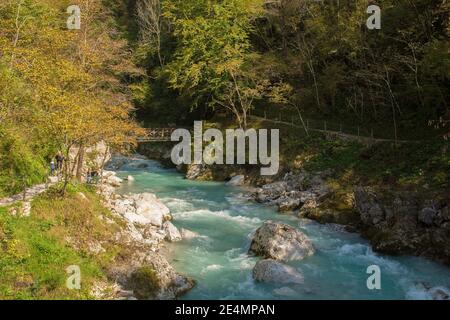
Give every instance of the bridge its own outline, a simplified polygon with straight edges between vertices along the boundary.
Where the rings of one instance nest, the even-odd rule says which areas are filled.
[[[171,141],[171,137],[172,133],[178,128],[148,128],[147,130],[146,128],[146,133],[143,137],[139,137],[137,140],[141,143],[148,142],[156,142]]]
[[[323,129],[313,128],[308,125],[308,131],[323,133],[329,138],[338,139],[348,141],[356,141],[363,144],[369,145],[382,142],[409,143],[415,143],[420,141],[406,140],[384,139],[374,138],[373,133],[369,136],[365,136],[359,133],[359,128],[357,135],[342,132],[342,130],[338,131],[328,130],[325,125]],[[155,142],[160,142],[171,141],[171,135],[178,128],[170,127],[164,128],[147,128],[145,135],[137,139],[138,143]],[[249,116],[249,118],[262,121],[270,122],[276,124],[281,124],[291,126],[303,130],[303,126],[296,125],[292,122],[284,122],[286,121],[268,119],[256,116]],[[192,128],[184,128],[190,131],[192,132]]]

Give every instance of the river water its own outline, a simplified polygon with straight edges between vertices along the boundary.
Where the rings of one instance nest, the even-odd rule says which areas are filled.
[[[245,189],[238,187],[232,187],[216,182],[202,182],[186,180],[182,175],[174,170],[162,168],[156,161],[137,159],[121,168],[118,175],[124,177],[131,175],[135,178],[135,182],[125,182],[121,188],[122,193],[132,193],[151,192],[157,195],[172,211],[175,226],[196,232],[199,236],[193,239],[167,245],[168,259],[178,272],[193,277],[197,282],[196,287],[181,298],[186,299],[428,299],[432,297],[424,287],[437,287],[445,292],[450,293],[450,268],[421,258],[413,257],[391,257],[374,253],[367,242],[357,235],[345,232],[341,227],[334,225],[321,225],[312,221],[279,214],[273,208],[254,203],[245,197]],[[253,282],[252,269],[258,258],[247,255],[252,233],[266,220],[274,220],[286,223],[299,229],[309,236],[317,249],[315,255],[298,262],[289,263],[304,275],[305,281],[304,285],[280,285]],[[366,282],[369,275],[366,271],[369,265],[378,265],[381,270],[381,290],[368,290]]]

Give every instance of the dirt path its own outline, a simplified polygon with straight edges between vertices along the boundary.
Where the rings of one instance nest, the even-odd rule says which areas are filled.
[[[359,143],[370,145],[376,143],[383,142],[406,143],[417,143],[422,141],[412,140],[404,140],[382,139],[376,138],[359,135],[355,135],[344,133],[339,131],[327,130],[312,128],[308,128],[308,131],[314,132],[318,132],[326,134],[344,140],[361,142]],[[252,115],[248,117],[256,120],[274,123],[277,124],[281,124],[297,128],[304,130],[303,127],[292,123],[278,120],[267,119],[262,117]]]
[[[20,201],[24,201],[27,202],[31,200],[36,196],[45,192],[48,188],[56,183],[56,177],[50,177],[50,179],[49,183],[45,184],[43,184],[35,185],[26,189],[24,198],[24,191],[19,194],[13,195],[13,196],[0,199],[0,207],[3,207],[12,205]]]

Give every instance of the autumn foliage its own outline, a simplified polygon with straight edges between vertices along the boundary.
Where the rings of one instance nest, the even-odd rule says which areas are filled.
[[[34,162],[44,164],[58,149],[67,152],[72,146],[83,147],[104,140],[111,148],[119,149],[135,144],[135,138],[140,133],[140,129],[131,117],[133,109],[130,101],[126,80],[141,72],[130,61],[131,52],[117,30],[108,8],[103,6],[101,0],[80,0],[69,3],[80,6],[82,14],[81,30],[68,30],[66,24],[68,16],[66,9],[69,4],[65,1],[8,0],[0,2],[0,108],[1,134],[10,137],[14,137],[13,141],[21,140],[30,150]],[[9,148],[5,145],[0,158],[0,172],[17,170],[17,165],[6,160],[13,149],[13,144]]]

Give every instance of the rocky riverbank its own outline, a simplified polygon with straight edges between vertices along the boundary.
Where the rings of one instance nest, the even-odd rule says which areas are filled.
[[[324,223],[335,223],[345,225],[347,230],[360,232],[365,238],[369,239],[375,251],[387,254],[398,255],[404,254],[422,256],[436,260],[448,265],[450,264],[450,200],[437,194],[431,195],[418,194],[413,192],[401,192],[393,190],[380,190],[372,187],[358,186],[348,192],[334,190],[327,181],[330,172],[325,172],[312,174],[306,172],[296,173],[288,172],[281,180],[257,188],[250,195],[258,202],[276,206],[280,213],[294,214],[301,218],[309,218]]]
[[[105,206],[118,218],[122,221],[122,230],[117,236],[118,241],[125,244],[131,248],[131,254],[115,264],[110,271],[110,275],[124,290],[127,294],[125,298],[130,299],[175,299],[192,288],[195,284],[193,279],[178,274],[168,262],[162,253],[162,249],[165,241],[178,241],[182,240],[182,233],[171,223],[172,217],[168,208],[151,193],[121,195],[116,192],[116,188],[123,182],[114,171],[104,171],[102,182],[98,189],[98,193],[103,197]],[[184,229],[183,234],[189,234]]]
[[[302,218],[308,218],[323,223],[332,223],[344,225],[348,231],[358,232],[370,241],[375,251],[395,255],[404,254],[422,256],[450,265],[450,199],[449,194],[414,191],[403,191],[385,187],[365,185],[355,185],[349,189],[343,190],[333,185],[333,170],[319,172],[293,171],[286,167],[280,170],[280,174],[272,177],[261,177],[258,173],[260,169],[255,166],[235,166],[193,164],[176,167],[185,174],[187,179],[225,181],[232,186],[246,185],[252,188],[248,195],[259,203],[275,206],[281,214],[292,214]],[[149,146],[140,148],[143,153],[151,158],[168,162],[170,155],[169,146],[156,152],[148,152]]]

